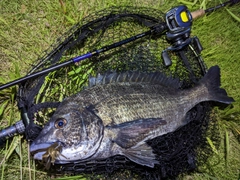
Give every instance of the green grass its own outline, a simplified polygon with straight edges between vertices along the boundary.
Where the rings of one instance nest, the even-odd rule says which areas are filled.
[[[165,12],[172,7],[186,1],[182,1],[128,0],[119,1],[115,0],[75,0],[71,1],[57,0],[44,0],[40,1],[20,0],[1,0],[0,5],[0,82],[5,83],[19,77],[24,76],[31,66],[32,63],[59,37],[82,18],[96,11],[112,6],[124,5],[143,6],[161,9]],[[220,128],[221,143],[218,149],[213,146],[211,146],[214,152],[204,166],[199,167],[199,172],[183,176],[183,179],[240,179],[240,147],[239,143],[240,129],[240,80],[239,76],[240,72],[240,24],[239,20],[240,16],[240,5],[233,7],[224,8],[197,20],[193,24],[192,31],[192,35],[197,35],[201,42],[204,48],[202,55],[208,67],[218,64],[221,68],[222,80],[222,85],[235,100],[234,107],[221,111],[217,110],[217,118]],[[28,150],[28,143],[19,137],[15,137],[13,141],[0,149],[0,163],[1,179],[53,179],[43,170],[36,169],[33,162],[29,159]],[[4,128],[20,119],[20,114],[17,108],[15,99],[16,87],[13,87],[0,92],[0,128]],[[187,1],[188,6],[191,10],[195,10],[201,7],[211,7],[211,5],[218,4],[220,1],[201,0],[195,1]],[[74,179],[85,179],[80,176]],[[208,139],[209,144],[211,144],[211,139]]]

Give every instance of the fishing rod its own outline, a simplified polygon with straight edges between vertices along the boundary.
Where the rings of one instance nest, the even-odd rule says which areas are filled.
[[[0,86],[0,90],[25,82],[30,79],[43,75],[61,68],[69,65],[74,64],[88,58],[92,57],[109,50],[123,45],[141,38],[153,34],[160,34],[166,32],[167,39],[171,41],[176,43],[177,38],[177,44],[173,45],[162,52],[162,56],[165,66],[171,66],[171,60],[168,55],[168,51],[178,50],[184,47],[190,43],[190,33],[192,22],[192,20],[202,16],[207,13],[213,12],[214,10],[218,9],[227,5],[233,5],[240,2],[240,0],[231,0],[206,10],[198,10],[191,13],[186,6],[179,6],[172,9],[167,12],[165,18],[166,22],[157,25],[151,28],[150,30],[121,41],[112,44],[101,48],[92,52],[79,56],[73,58],[65,62],[52,66],[41,71],[30,74],[24,77]],[[28,123],[25,122],[23,117],[23,119],[15,123],[15,124],[0,131],[0,146],[6,139],[18,134],[23,134]],[[200,47],[200,43],[196,43],[199,45]]]
[[[30,79],[35,78],[48,73],[59,69],[63,67],[69,66],[69,65],[77,63],[81,61],[100,54],[101,53],[105,52],[111,49],[116,48],[125,44],[129,43],[138,39],[154,33],[161,33],[167,30],[167,25],[166,27],[165,23],[162,23],[155,27],[154,27],[150,30],[145,32],[131,37],[126,39],[101,48],[92,52],[87,53],[80,56],[75,57],[65,62],[61,63],[58,64],[42,70],[28,75],[26,76],[0,86],[0,90],[2,90],[11,86],[25,82]]]

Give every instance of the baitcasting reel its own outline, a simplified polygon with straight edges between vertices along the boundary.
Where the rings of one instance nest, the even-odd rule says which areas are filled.
[[[186,46],[190,44],[191,42],[195,45],[196,49],[195,49],[198,54],[200,54],[203,48],[202,47],[198,38],[196,37],[190,38],[191,28],[193,18],[192,17],[191,13],[187,8],[186,6],[179,6],[172,9],[166,13],[166,18],[165,16],[166,21],[169,31],[166,33],[166,37],[169,42],[174,45],[169,47],[162,52],[162,56],[164,63],[166,66],[170,66],[172,63],[171,59],[169,56],[168,52],[171,51],[177,51],[182,49]]]

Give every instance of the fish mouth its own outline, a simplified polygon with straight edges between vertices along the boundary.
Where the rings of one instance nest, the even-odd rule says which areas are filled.
[[[44,156],[45,155],[54,151],[61,151],[62,146],[63,147],[62,143],[58,142],[54,142],[42,143],[36,144],[33,142],[30,147],[30,153],[33,155],[34,159],[39,160],[43,160]]]
[[[34,157],[34,159],[41,160],[42,160],[42,156],[53,143],[44,143],[38,144],[32,143],[30,147],[30,152]]]
[[[42,161],[45,166],[46,169],[48,170],[51,166],[51,164],[53,164],[59,160],[57,159],[61,156],[66,159],[68,159],[63,155],[61,154],[62,148],[63,147],[62,143],[58,142],[55,142],[51,143],[42,143],[38,144],[32,143],[30,147],[30,153],[33,154],[34,159]]]

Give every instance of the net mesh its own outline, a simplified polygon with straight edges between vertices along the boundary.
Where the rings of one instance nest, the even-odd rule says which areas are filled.
[[[20,109],[26,113],[30,123],[27,127],[26,132],[26,137],[30,140],[34,140],[40,131],[42,126],[48,121],[61,101],[66,97],[79,92],[88,82],[88,76],[111,71],[121,71],[135,70],[145,72],[151,72],[160,71],[171,77],[179,78],[182,82],[182,88],[187,88],[191,87],[204,75],[206,68],[203,61],[196,50],[196,45],[193,41],[183,49],[169,54],[173,64],[169,67],[165,66],[161,57],[161,52],[170,45],[163,34],[153,34],[116,48],[110,50],[97,56],[84,60],[76,65],[65,67],[45,75],[27,81],[20,86],[18,96],[18,104]],[[141,178],[151,179],[172,178],[182,173],[194,170],[202,162],[204,162],[211,150],[207,145],[205,141],[206,132],[209,131],[209,113],[211,109],[211,105],[207,103],[201,103],[191,110],[187,116],[188,124],[174,132],[161,136],[147,142],[154,150],[160,163],[154,168],[143,167],[134,163],[122,156],[115,156],[108,159],[84,162],[76,162],[65,165],[55,165],[50,172],[80,174],[81,173],[102,174],[109,178],[116,176],[121,169],[126,169],[131,170],[130,174],[123,173],[123,179],[140,174]],[[39,58],[36,64],[29,73],[30,74],[65,61],[71,58],[93,51],[102,47],[125,39],[148,30],[152,27],[160,23],[164,22],[164,14],[159,10],[148,8],[122,7],[112,7],[93,14],[85,18],[66,33]],[[216,131],[216,128],[212,128],[210,132]],[[213,137],[217,136],[216,133],[211,133]],[[213,119],[211,122],[215,125]]]

